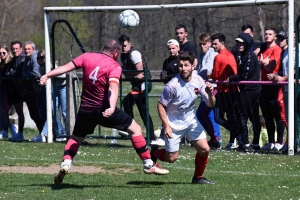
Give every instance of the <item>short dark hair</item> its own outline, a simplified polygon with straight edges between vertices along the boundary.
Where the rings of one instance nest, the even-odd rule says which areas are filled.
[[[253,33],[253,29],[254,30],[252,25],[248,24],[246,24],[241,27],[241,31],[245,31],[246,29],[250,29]]]
[[[193,52],[191,52],[183,51],[179,53],[179,61],[183,60],[184,61],[189,61],[192,65],[194,64],[195,56]]]
[[[11,42],[11,47],[16,44],[19,44],[22,49],[22,42],[17,40],[15,40]]]
[[[185,32],[188,32],[186,26],[182,24],[178,24],[175,28],[175,32],[176,31],[179,29],[183,28]]]
[[[276,36],[277,32],[277,29],[273,27],[268,27],[264,29],[266,30],[264,31],[268,30],[272,30]]]
[[[212,41],[216,39],[219,39],[219,42],[224,42],[225,43],[226,42],[226,38],[224,34],[222,33],[217,33],[213,35],[212,34],[211,39]]]
[[[130,37],[126,35],[122,35],[118,38],[120,43],[123,44],[125,41],[130,42]]]
[[[111,53],[115,51],[115,50],[120,51],[122,50],[122,46],[119,41],[120,40],[114,39],[109,39],[106,43],[104,47],[104,51],[106,51],[111,52]]]

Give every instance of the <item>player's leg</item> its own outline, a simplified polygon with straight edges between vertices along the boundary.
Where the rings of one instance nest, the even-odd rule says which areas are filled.
[[[214,182],[210,181],[203,177],[203,174],[205,170],[206,166],[208,162],[208,157],[210,149],[208,143],[207,144],[206,134],[202,127],[200,123],[196,118],[191,124],[188,131],[187,132],[187,136],[195,148],[197,152],[196,151],[195,162],[195,166],[194,175],[192,179],[192,183],[199,184],[215,184]]]
[[[107,127],[114,128],[118,130],[126,131],[127,132],[131,135],[131,139],[133,147],[143,162],[144,166],[144,173],[149,174],[157,174],[162,175],[167,174],[170,172],[169,171],[162,168],[151,160],[151,156],[147,146],[146,141],[143,135],[142,134],[142,130],[141,128],[132,117],[127,114],[123,111],[118,108],[116,108],[115,113],[114,111],[113,115],[108,118],[102,118],[100,124]]]
[[[56,184],[60,184],[63,180],[65,175],[67,174],[71,167],[73,159],[77,153],[79,148],[81,144],[84,140],[87,134],[92,134],[97,124],[98,119],[100,118],[100,114],[96,114],[86,113],[79,111],[77,115],[75,124],[72,136],[71,137],[68,141],[64,148],[64,153],[63,160],[61,164],[60,169],[58,173],[54,178],[54,183]]]

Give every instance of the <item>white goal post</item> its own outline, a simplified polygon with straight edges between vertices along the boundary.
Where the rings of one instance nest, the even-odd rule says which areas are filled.
[[[72,12],[72,13],[89,11],[92,12],[103,12],[118,11],[120,12],[127,9],[130,9],[138,11],[161,10],[177,10],[207,8],[239,7],[269,5],[284,4],[288,5],[288,37],[293,39],[294,29],[294,0],[245,0],[241,1],[229,1],[213,2],[197,3],[177,4],[155,5],[141,5],[119,6],[90,6],[78,7],[74,6],[66,7],[44,7],[44,20],[45,40],[46,62],[46,72],[49,72],[51,69],[51,60],[50,51],[51,53],[50,38],[51,27],[50,18],[50,13],[55,12]],[[46,86],[47,95],[47,108],[48,130],[48,144],[53,142],[52,128],[52,124],[51,91],[51,80],[49,79]],[[294,155],[294,123],[293,123],[288,123],[289,135],[288,134],[289,141],[289,155]],[[292,59],[293,59],[293,56],[289,56],[289,67],[289,71],[288,90],[290,91],[294,91],[294,82],[293,78],[294,76],[293,72],[294,67]],[[294,92],[289,92],[289,113],[288,118],[289,122],[294,122]],[[288,40],[288,45],[291,47],[293,46],[293,40]],[[294,48],[289,48],[289,55],[293,55],[293,49]],[[117,21],[117,17],[115,20]]]

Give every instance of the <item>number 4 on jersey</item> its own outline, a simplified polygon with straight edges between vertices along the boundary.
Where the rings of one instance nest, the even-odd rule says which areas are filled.
[[[97,79],[98,72],[100,68],[98,65],[91,73],[90,72],[89,79],[91,79],[93,82],[94,85]]]

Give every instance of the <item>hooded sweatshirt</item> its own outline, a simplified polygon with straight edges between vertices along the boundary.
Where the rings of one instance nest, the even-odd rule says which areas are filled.
[[[244,33],[242,33],[237,37],[243,40],[244,46],[244,51],[242,52],[236,52],[234,55],[237,62],[238,68],[238,73],[235,75],[229,77],[229,81],[231,82],[248,81],[259,81],[260,79],[260,67],[258,59],[252,49],[253,42],[253,38],[248,34]],[[261,85],[248,85],[241,84],[239,87],[241,92],[246,91],[253,90],[257,90],[261,89]]]

